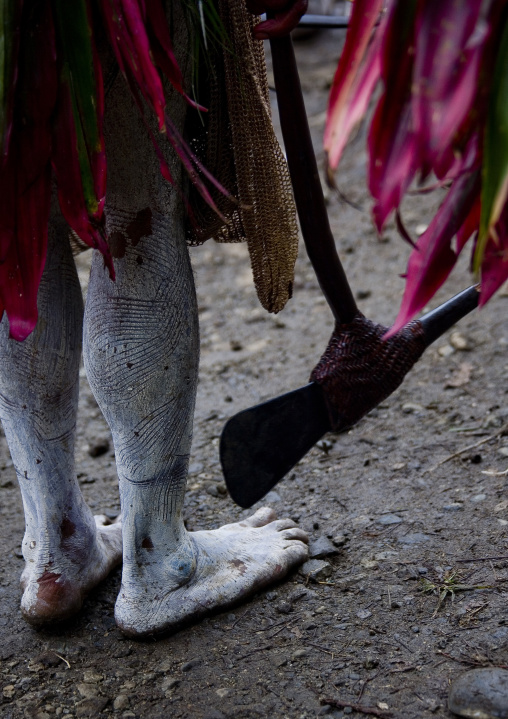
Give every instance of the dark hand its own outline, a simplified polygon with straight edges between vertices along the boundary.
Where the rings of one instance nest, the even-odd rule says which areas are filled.
[[[254,30],[254,37],[259,40],[263,40],[287,35],[297,26],[300,18],[307,12],[308,0],[246,0],[247,7],[252,13],[257,14],[269,13],[273,16],[268,20],[257,25]]]

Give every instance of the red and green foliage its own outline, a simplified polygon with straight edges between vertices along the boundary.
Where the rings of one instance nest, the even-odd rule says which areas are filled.
[[[113,278],[114,269],[105,234],[106,155],[103,131],[104,97],[101,68],[93,35],[92,2],[100,13],[119,65],[142,111],[141,96],[157,118],[160,132],[172,144],[192,179],[207,201],[214,204],[200,174],[213,182],[173,125],[167,111],[163,76],[194,106],[183,90],[183,79],[172,48],[171,35],[160,0],[3,0],[0,11],[0,315],[7,312],[11,338],[22,340],[33,330],[37,321],[37,291],[45,263],[52,178],[56,180],[61,211],[70,226],[83,242],[101,251]],[[172,182],[173,178],[152,133],[164,176]]]
[[[481,281],[480,305],[485,303],[508,278],[508,72],[508,2],[502,0],[382,0],[355,0],[345,45],[332,86],[325,137],[330,182],[351,131],[366,112],[374,89],[381,87],[368,132],[368,186],[373,199],[373,218],[379,232],[393,212],[398,212],[401,201],[414,179],[422,183],[433,174],[447,193],[433,220],[417,241],[409,259],[405,291],[399,314],[390,332],[395,333],[422,308],[445,281],[468,239],[473,236],[472,268]]]

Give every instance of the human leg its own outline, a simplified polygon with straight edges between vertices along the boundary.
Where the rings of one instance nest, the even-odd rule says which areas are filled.
[[[289,520],[276,521],[272,513],[265,510],[248,520],[210,532],[187,533],[182,516],[196,390],[199,346],[196,300],[191,269],[185,241],[183,208],[178,193],[161,181],[158,164],[141,123],[121,83],[117,81],[108,95],[106,124],[109,173],[107,207],[108,234],[115,259],[116,282],[110,280],[99,255],[94,258],[85,314],[84,355],[89,382],[113,434],[121,494],[124,549],[122,585],[116,608],[116,619],[123,630],[132,635],[147,635],[171,630],[214,609],[226,607],[280,577],[306,557],[306,535]],[[183,119],[183,109],[174,108],[173,117]],[[174,177],[179,177],[179,167],[173,162]]]
[[[83,306],[79,284],[67,237],[68,230],[61,218],[57,216],[51,224],[47,260],[38,295],[39,321],[33,333],[22,343],[9,339],[7,317],[0,323],[0,415],[20,485],[24,507],[26,528],[22,548],[26,564],[21,579],[23,593],[21,608],[25,619],[35,625],[65,619],[79,610],[88,591],[105,577],[121,560],[121,526],[117,525],[106,526],[106,517],[93,517],[81,494],[74,469],[74,447]]]

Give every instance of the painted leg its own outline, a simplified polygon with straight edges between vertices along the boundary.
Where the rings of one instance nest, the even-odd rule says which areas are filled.
[[[85,313],[84,358],[89,382],[112,431],[120,486],[123,530],[123,563],[122,584],[115,611],[118,624],[128,634],[140,636],[170,631],[211,611],[231,605],[278,579],[307,556],[306,535],[289,520],[275,521],[271,512],[264,510],[247,521],[208,532],[187,533],[182,514],[192,430],[198,367],[199,345],[196,297],[184,232],[184,212],[177,192],[161,179],[157,158],[121,77],[109,89],[106,106],[105,128],[108,159],[107,223],[117,277],[114,283],[109,278],[99,255],[94,256]],[[178,24],[184,34],[175,38],[175,46],[183,71],[189,43],[183,22]],[[176,124],[183,125],[185,103],[173,97],[171,113]],[[178,183],[181,169],[173,157],[166,158]]]
[[[124,541],[122,585],[114,614],[121,629],[131,635],[143,636],[168,631],[217,609],[232,605],[281,577],[307,557],[306,535],[289,520],[276,520],[271,510],[260,510],[250,519],[212,531],[188,533],[183,526],[182,509],[191,439],[198,361],[198,334],[196,305],[191,268],[180,222],[154,215],[152,219],[152,235],[135,244],[127,243],[124,257],[116,262],[117,282],[111,284],[98,256],[94,261],[85,316],[85,364],[91,385],[113,432],[121,494]],[[115,231],[125,232],[131,216]]]
[[[121,560],[121,526],[106,526],[106,517],[94,517],[82,498],[74,468],[74,444],[83,307],[80,289],[63,221],[59,218],[51,227],[47,261],[38,296],[40,318],[34,332],[22,344],[9,339],[7,317],[0,324],[0,414],[21,489],[26,526],[22,547],[26,565],[21,578],[23,593],[21,609],[26,620],[36,626],[68,618],[80,609],[87,592],[107,575]]]

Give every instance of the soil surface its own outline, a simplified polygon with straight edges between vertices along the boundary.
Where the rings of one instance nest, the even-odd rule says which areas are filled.
[[[114,624],[113,609],[120,582],[119,570],[91,594],[79,618],[57,632],[36,632],[22,621],[19,609],[23,512],[15,476],[4,437],[0,436],[0,540],[4,548],[0,561],[0,715],[7,717],[185,717],[191,719],[289,718],[362,716],[370,710],[399,719],[446,717],[449,682],[472,666],[508,665],[508,389],[508,296],[501,293],[483,311],[474,313],[430,347],[399,389],[348,433],[326,436],[264,500],[282,516],[290,516],[311,534],[311,548],[327,565],[316,582],[298,571],[281,583],[232,611],[216,615],[167,639],[143,643],[125,639]],[[294,298],[279,316],[267,316],[256,300],[245,246],[208,245],[191,251],[199,295],[202,342],[201,374],[185,517],[189,528],[212,528],[247,515],[227,497],[218,457],[219,436],[226,419],[242,409],[305,384],[332,331],[332,318],[303,249],[298,260]],[[372,319],[390,325],[401,299],[408,248],[390,224],[379,243],[371,224],[365,182],[365,135],[361,131],[344,157],[339,186],[360,211],[330,195],[328,205],[337,244],[362,312]],[[116,516],[119,508],[113,449],[107,427],[87,385],[83,370],[77,453],[80,483],[92,510]],[[297,50],[310,121],[319,157],[327,93],[343,38],[342,31],[327,31],[298,44]],[[423,230],[440,198],[426,195],[412,198],[404,207],[404,221],[413,237]],[[464,260],[434,304],[471,284]],[[84,285],[89,260],[86,253],[78,259]]]

